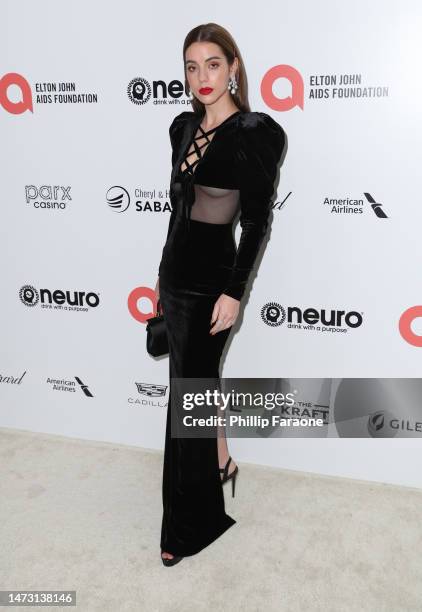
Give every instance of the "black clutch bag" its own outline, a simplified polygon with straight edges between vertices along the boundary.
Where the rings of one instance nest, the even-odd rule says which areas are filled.
[[[157,315],[149,318],[146,323],[147,339],[146,344],[147,352],[152,356],[157,357],[169,353],[168,339],[165,319],[162,311],[160,299],[157,300]]]

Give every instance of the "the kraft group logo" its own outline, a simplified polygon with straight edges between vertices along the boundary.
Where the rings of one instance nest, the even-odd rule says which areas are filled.
[[[404,311],[399,320],[399,331],[403,339],[411,345],[419,348],[422,347],[422,334],[418,334],[413,331],[412,326],[415,320],[420,318],[422,323],[422,305],[416,305],[411,307]]]
[[[53,290],[45,288],[41,289],[37,289],[33,286],[28,284],[21,287],[19,291],[19,297],[24,306],[33,307],[39,304],[43,309],[60,310],[88,312],[90,308],[95,308],[100,304],[99,294],[92,292],[64,290],[59,289]]]
[[[267,302],[261,309],[261,318],[267,325],[275,327],[281,325],[286,322],[288,328],[315,332],[315,331],[335,333],[344,333],[352,329],[359,328],[363,322],[363,314],[355,311],[317,309],[310,307],[304,309],[297,306],[291,306],[285,307],[276,302]]]

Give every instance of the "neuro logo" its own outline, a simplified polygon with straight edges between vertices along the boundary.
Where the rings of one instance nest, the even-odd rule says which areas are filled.
[[[276,111],[288,111],[297,106],[303,110],[304,106],[304,84],[303,79],[299,71],[292,66],[284,64],[280,64],[269,69],[265,74],[261,82],[261,95],[265,103],[272,109]],[[287,79],[291,85],[291,96],[280,98],[273,92],[274,83],[280,79]]]
[[[107,203],[110,208],[114,211],[119,213],[124,212],[127,210],[130,204],[130,196],[128,192],[124,187],[120,186],[113,186],[108,189],[106,196]]]
[[[285,321],[286,317],[286,313],[284,308],[279,304],[275,302],[269,302],[262,307],[261,312],[261,317],[264,322],[268,325],[274,327],[279,326]]]
[[[151,97],[152,92],[151,87],[147,80],[141,77],[137,77],[131,80],[127,88],[127,93],[129,98],[133,103],[138,105],[142,105],[148,102]]]
[[[4,75],[0,80],[0,105],[8,112],[15,115],[22,114],[27,111],[33,112],[33,104],[31,88],[26,79],[20,74],[11,72]],[[16,86],[19,90],[20,94],[20,98],[18,101],[14,101],[9,98],[9,86]]]
[[[364,192],[364,194],[371,206],[376,216],[380,218],[388,218],[388,217],[383,209],[381,204],[375,201],[371,194]]]
[[[37,305],[40,299],[39,293],[36,288],[30,285],[26,285],[20,288],[19,294],[20,300],[27,306],[32,307]]]
[[[363,322],[362,313],[355,311],[317,309],[310,307],[304,309],[297,306],[288,306],[285,308],[277,302],[271,302],[264,305],[261,311],[261,317],[265,323],[271,326],[279,326],[285,322],[289,328],[293,328],[324,332],[339,329],[344,329],[343,324],[350,328],[357,328],[361,326]]]
[[[422,336],[415,333],[412,329],[412,324],[416,319],[421,318],[422,320],[422,305],[417,305],[407,309],[401,316],[399,322],[399,331],[404,340],[410,344],[416,347],[422,347]]]
[[[57,310],[82,310],[87,311],[89,307],[95,308],[100,304],[99,293],[80,291],[61,290],[61,289],[52,290],[44,288],[38,290],[34,287],[30,285],[23,285],[19,291],[19,297],[22,303],[29,307],[36,306],[39,302],[42,308],[53,308]]]
[[[187,103],[188,101],[184,83],[176,79],[167,82],[162,79],[149,81],[141,77],[136,77],[130,81],[127,87],[127,94],[131,103],[141,106],[152,100],[153,104],[157,103],[161,105],[166,103],[172,104],[184,95]]]

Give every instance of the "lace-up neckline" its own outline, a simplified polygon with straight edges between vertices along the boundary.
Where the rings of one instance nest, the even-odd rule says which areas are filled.
[[[218,125],[209,130],[205,131],[200,124],[198,124],[196,133],[189,145],[187,153],[185,155],[180,168],[181,175],[189,174],[192,178],[195,173],[196,168],[200,161],[204,158],[210,144],[215,136],[215,132],[230,119],[241,112],[239,109],[230,115]],[[194,156],[191,162],[188,158],[193,157]],[[210,138],[208,137],[212,134],[214,135]],[[184,164],[185,168],[181,168]],[[202,116],[200,120],[201,122],[203,117]]]

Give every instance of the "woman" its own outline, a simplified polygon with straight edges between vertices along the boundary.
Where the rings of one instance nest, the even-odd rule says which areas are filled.
[[[221,354],[232,327],[238,317],[240,302],[266,230],[277,169],[285,144],[285,134],[281,126],[263,112],[250,112],[246,94],[246,75],[238,48],[229,33],[217,24],[210,23],[193,28],[184,41],[183,54],[188,89],[194,111],[182,111],[171,123],[169,131],[172,148],[172,172],[170,186],[171,213],[166,242],[163,249],[156,289],[166,322],[169,342],[170,390],[167,418],[163,474],[163,515],[161,537],[161,554],[164,565],[172,566],[184,557],[196,554],[237,522],[225,513],[222,484],[231,479],[233,484],[239,469],[229,455],[225,436],[202,438],[176,438],[171,435],[171,414],[179,410],[172,379],[193,378],[218,379]],[[233,238],[233,221],[239,209],[242,232],[238,249]]]

